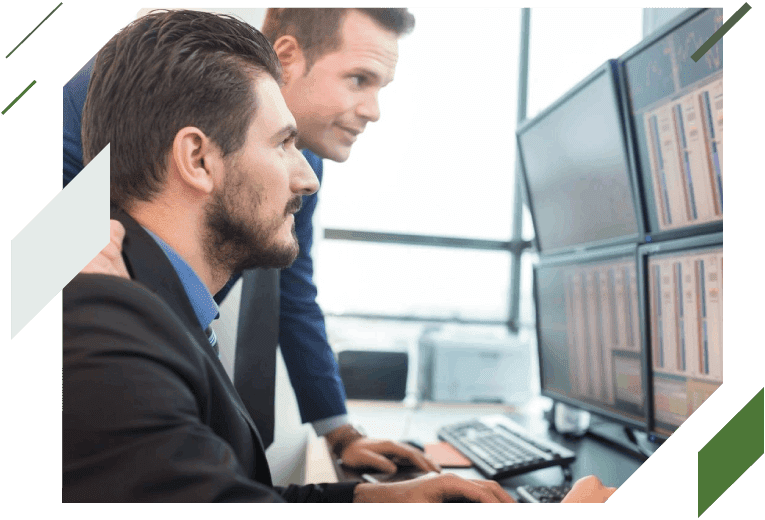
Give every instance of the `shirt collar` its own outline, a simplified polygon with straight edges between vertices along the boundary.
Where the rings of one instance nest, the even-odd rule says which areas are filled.
[[[144,228],[150,236],[154,239],[164,252],[168,258],[182,283],[193,309],[200,324],[203,329],[207,329],[214,319],[218,318],[219,314],[219,308],[209,291],[199,277],[183,258],[171,247],[155,234],[148,229]]]

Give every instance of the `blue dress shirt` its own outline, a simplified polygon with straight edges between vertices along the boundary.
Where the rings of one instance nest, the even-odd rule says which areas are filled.
[[[144,228],[163,250],[179,277],[201,327],[205,330],[209,327],[213,320],[219,316],[219,309],[210,292],[195,272],[181,256],[170,246],[154,233],[149,230]],[[213,342],[214,334],[211,338],[211,345]]]

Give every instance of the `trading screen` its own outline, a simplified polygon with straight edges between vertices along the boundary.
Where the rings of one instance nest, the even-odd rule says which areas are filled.
[[[625,257],[620,259],[559,266],[541,266],[537,270],[538,320],[543,389],[637,421],[644,421],[646,396],[643,379],[636,262],[634,257]]]
[[[652,357],[655,431],[669,435],[722,384],[723,372],[723,250],[721,246],[717,248],[652,256],[648,259],[648,278],[650,345]]]
[[[723,220],[723,85],[722,38],[696,63],[689,57],[723,24],[722,9],[709,9],[685,23],[657,42],[627,59],[625,67],[630,101],[635,124],[641,167],[645,176],[650,176],[656,232]]]

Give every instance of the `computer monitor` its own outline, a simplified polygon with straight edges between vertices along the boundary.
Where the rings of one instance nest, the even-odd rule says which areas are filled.
[[[637,273],[637,245],[628,245],[572,255],[560,255],[543,259],[534,267],[534,285],[536,309],[536,321],[542,395],[598,414],[626,425],[644,430],[648,430],[647,377],[647,359],[641,336],[641,317]]]
[[[704,234],[722,230],[723,210],[723,39],[719,41],[695,63],[690,56],[723,25],[723,9],[689,9],[619,59],[619,74],[622,85],[628,129],[635,151],[632,155],[645,196],[645,213],[647,217],[646,241],[670,239],[693,234]]]
[[[646,317],[643,334],[650,360],[651,430],[660,437],[668,438],[723,382],[723,240],[722,233],[713,234],[643,245],[638,248],[641,284]]]
[[[527,199],[535,230],[535,247],[546,254],[586,249],[591,247],[636,242],[642,239],[642,217],[639,213],[636,181],[631,173],[615,69],[616,61],[608,61],[540,114],[523,124],[517,131],[517,142]]]

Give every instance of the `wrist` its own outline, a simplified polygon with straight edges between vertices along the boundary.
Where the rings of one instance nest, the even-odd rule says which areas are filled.
[[[344,450],[351,444],[358,439],[365,436],[350,424],[345,424],[328,433],[325,437],[335,457],[340,458]]]
[[[376,485],[369,483],[360,483],[354,488],[353,501],[355,503],[369,503],[377,501],[379,502],[379,500],[374,500],[375,491]]]

